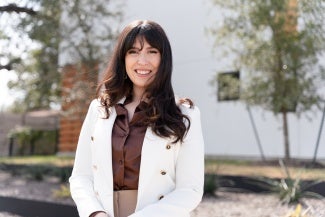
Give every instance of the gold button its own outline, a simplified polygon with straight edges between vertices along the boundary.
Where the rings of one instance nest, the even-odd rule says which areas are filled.
[[[95,165],[93,165],[93,169],[96,170],[97,170],[97,166]]]
[[[166,147],[166,149],[170,149],[171,147],[172,146],[168,144]]]
[[[94,141],[94,137],[92,136],[91,135],[91,140]]]
[[[163,195],[159,196],[158,200],[159,199],[160,200],[164,198],[164,196]]]
[[[163,171],[162,169],[161,174],[162,175],[166,175],[166,171]]]

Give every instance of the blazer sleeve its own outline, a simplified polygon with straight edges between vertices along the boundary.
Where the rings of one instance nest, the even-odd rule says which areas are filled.
[[[190,212],[196,208],[202,199],[203,194],[204,176],[204,143],[201,126],[200,113],[199,109],[196,107],[192,108],[188,108],[183,105],[180,105],[182,112],[190,118],[191,122],[190,128],[182,144],[181,143],[176,164],[176,185],[175,190],[166,195],[156,203],[149,205],[133,214],[128,217],[131,217],[188,217]]]
[[[90,214],[96,211],[102,211],[104,210],[102,206],[98,200],[93,189],[93,179],[91,153],[91,137],[94,126],[98,117],[98,100],[93,100],[89,107],[86,117],[83,123],[79,137],[73,169],[71,177],[69,178],[71,195],[77,206],[80,217],[89,217]]]

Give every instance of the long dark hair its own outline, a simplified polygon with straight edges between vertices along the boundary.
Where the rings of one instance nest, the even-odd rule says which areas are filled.
[[[143,46],[144,39],[153,47],[159,50],[161,57],[161,62],[155,77],[146,89],[147,102],[149,106],[143,111],[144,117],[141,121],[152,128],[153,132],[159,136],[164,137],[171,137],[175,138],[174,143],[180,141],[182,142],[190,126],[190,119],[185,115],[183,115],[180,109],[176,104],[174,93],[171,82],[172,70],[172,53],[170,43],[164,31],[160,25],[152,21],[144,20],[137,20],[126,26],[120,35],[117,43],[107,68],[104,73],[103,79],[96,90],[102,105],[106,111],[106,118],[109,117],[109,108],[117,104],[120,99],[131,94],[133,85],[132,81],[126,77],[125,58],[127,51],[132,48],[137,37]],[[191,107],[194,104],[188,99],[182,99],[181,103],[187,102]]]

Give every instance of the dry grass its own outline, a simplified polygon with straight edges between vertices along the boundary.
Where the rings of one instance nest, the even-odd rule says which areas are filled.
[[[241,160],[224,160],[206,159],[206,173],[215,173],[219,175],[231,175],[242,176],[261,177],[278,178],[282,178],[286,177],[285,172],[281,169],[280,165],[273,162],[269,165],[266,163],[260,163],[255,161]],[[31,164],[42,164],[58,166],[73,166],[74,157],[44,156],[26,156],[22,157],[0,157],[0,163],[13,164],[24,164],[22,165]],[[288,166],[290,174],[293,178],[309,179],[314,180],[325,180],[325,168],[305,168],[302,166],[299,167],[295,166]]]
[[[285,172],[281,169],[280,165],[274,165],[273,161],[271,166],[266,163],[262,163],[260,164],[256,162],[248,161],[240,161],[218,160],[206,160],[206,173],[215,173],[219,175],[228,175],[245,176],[258,177],[281,178],[285,178],[286,176]],[[289,173],[292,178],[298,178],[306,180],[325,180],[325,168],[306,168],[302,166],[288,166]]]
[[[16,157],[4,157],[0,158],[0,163],[19,165],[34,165],[38,164],[45,165],[51,165],[60,167],[67,166],[72,166],[74,161],[74,159],[73,157],[69,157],[49,156],[25,156],[19,157],[14,156]]]

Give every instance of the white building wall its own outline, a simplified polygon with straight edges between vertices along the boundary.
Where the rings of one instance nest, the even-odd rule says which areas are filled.
[[[260,153],[245,105],[239,102],[226,102],[218,103],[215,94],[215,87],[209,85],[209,81],[214,77],[217,71],[228,71],[233,69],[226,66],[228,62],[217,60],[212,51],[212,45],[204,30],[218,20],[218,14],[211,6],[209,0],[194,1],[182,0],[169,0],[159,1],[133,0],[126,3],[124,25],[135,19],[151,19],[162,25],[170,39],[173,48],[174,62],[173,82],[175,91],[178,95],[191,97],[200,108],[207,155],[239,156],[250,157],[259,157]],[[289,114],[289,128],[292,157],[307,158],[313,157],[317,137],[322,113],[318,112],[311,121],[304,118],[299,119]],[[276,118],[269,112],[254,107],[252,111],[264,152],[266,157],[281,157],[284,153],[281,116]],[[319,148],[318,158],[325,159],[325,128],[323,130]]]

